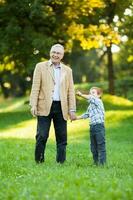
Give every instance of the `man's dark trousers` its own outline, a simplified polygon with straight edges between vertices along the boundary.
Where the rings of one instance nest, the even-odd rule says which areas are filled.
[[[98,164],[102,165],[106,163],[106,154],[105,139],[105,129],[104,124],[100,123],[102,124],[98,124],[92,125],[90,127],[90,135],[91,147],[91,151],[93,155],[93,159],[95,164],[97,165]]]
[[[49,136],[49,132],[52,119],[53,119],[53,122],[55,131],[57,150],[56,161],[59,163],[63,163],[66,159],[66,154],[67,136],[67,122],[63,117],[61,107],[61,102],[59,101],[53,101],[50,112],[51,113],[47,116],[38,116],[37,119],[37,131],[36,138],[35,155],[35,159],[37,163],[44,162],[44,158],[46,143]]]

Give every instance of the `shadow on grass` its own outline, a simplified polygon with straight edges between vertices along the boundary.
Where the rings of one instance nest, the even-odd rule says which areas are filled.
[[[21,122],[22,122],[32,119],[32,117],[30,113],[31,112],[26,111],[28,112],[24,111],[18,111],[14,112],[10,112],[0,113],[0,130],[8,129],[9,127],[19,124]]]

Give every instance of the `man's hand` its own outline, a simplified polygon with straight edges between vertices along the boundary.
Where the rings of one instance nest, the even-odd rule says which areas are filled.
[[[74,121],[76,121],[78,119],[76,115],[76,118],[72,119],[71,122]]]
[[[76,116],[75,112],[70,111],[69,113],[70,117],[70,119],[71,121],[76,120]]]
[[[34,118],[37,114],[37,110],[36,106],[33,106],[31,109],[31,113]]]
[[[82,93],[79,91],[77,91],[76,94],[78,96],[82,96]]]

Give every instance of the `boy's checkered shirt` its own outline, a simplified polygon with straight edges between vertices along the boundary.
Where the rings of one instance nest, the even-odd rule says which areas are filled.
[[[81,116],[83,119],[90,118],[90,122],[91,126],[93,123],[93,125],[97,124],[104,123],[104,114],[105,112],[103,103],[101,99],[93,96],[91,94],[88,100],[89,104],[89,105],[86,112]]]

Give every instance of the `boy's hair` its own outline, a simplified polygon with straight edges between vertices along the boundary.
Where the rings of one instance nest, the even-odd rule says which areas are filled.
[[[101,97],[103,93],[103,90],[101,88],[97,87],[91,87],[90,90],[94,89],[98,92],[96,93]]]

